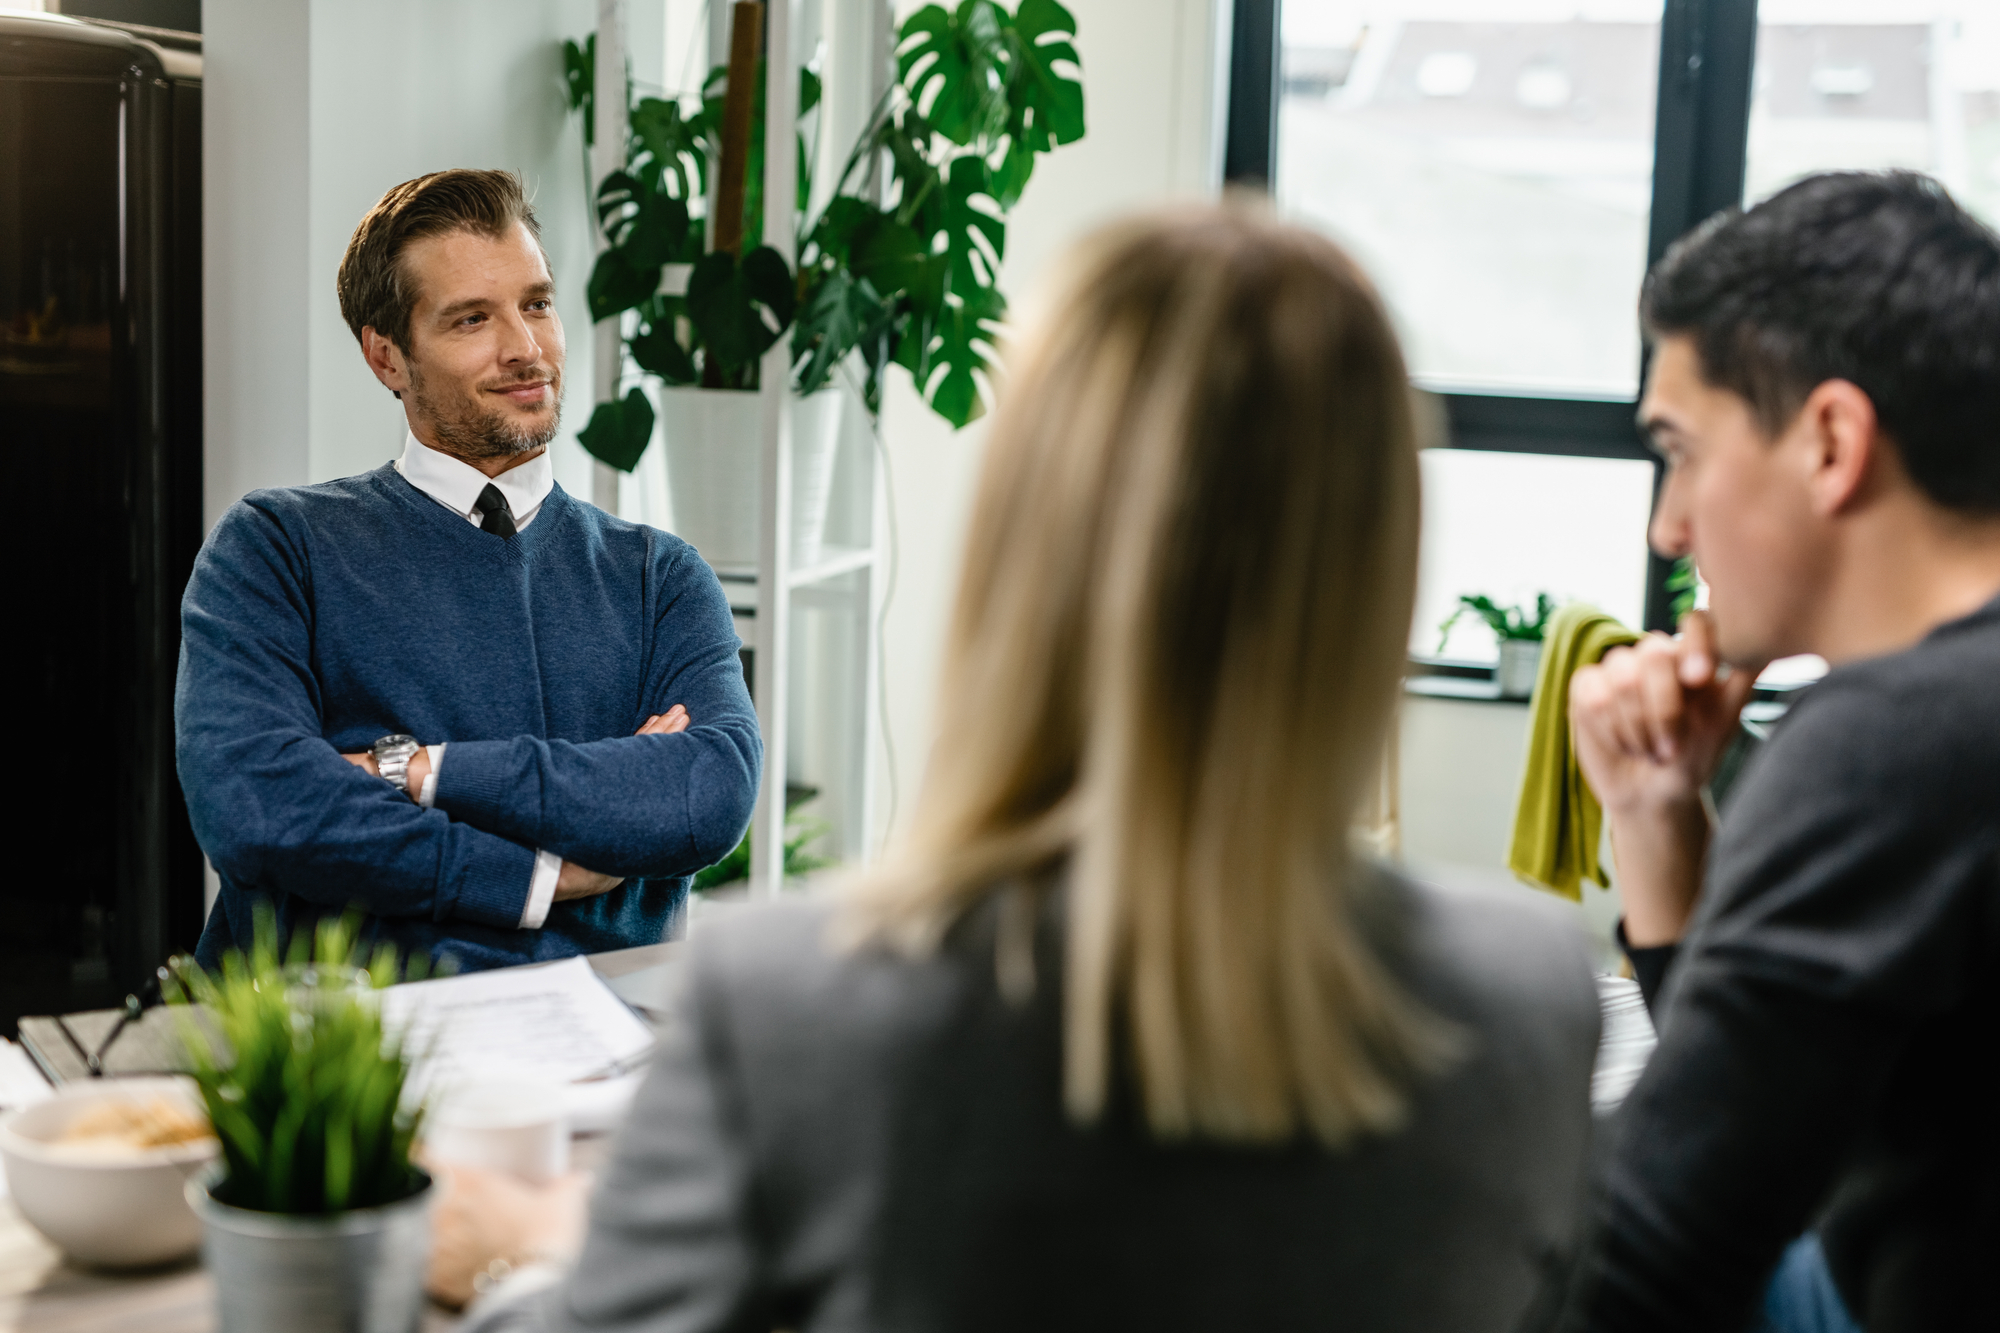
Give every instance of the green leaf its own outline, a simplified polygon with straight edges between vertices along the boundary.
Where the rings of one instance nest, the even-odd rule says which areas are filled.
[[[855,348],[885,335],[896,316],[895,308],[881,297],[868,280],[837,269],[816,286],[801,311],[793,332],[793,360],[804,359],[796,378],[797,392],[804,396],[825,387],[840,362]]]
[[[1080,80],[1058,69],[1058,61],[1081,73],[1081,60],[1073,41],[1077,30],[1074,16],[1056,0],[1023,0],[1013,23],[1015,62],[1010,70],[1009,107],[1028,110],[1037,153],[1082,139],[1085,132],[1084,91]]]
[[[337,1113],[329,1116],[325,1129],[324,1170],[324,1201],[328,1211],[340,1211],[347,1207],[354,1179],[355,1147],[352,1121],[345,1115]],[[366,1078],[366,1067],[359,1071],[360,1077]]]
[[[1006,311],[1004,300],[996,289],[972,294],[962,303],[948,307],[938,326],[938,345],[933,359],[946,370],[928,396],[932,408],[958,429],[984,414],[985,408],[977,380],[990,375],[990,358],[997,325]]]
[[[724,252],[711,253],[697,263],[691,275],[685,305],[709,358],[727,375],[750,367],[789,328],[794,314],[795,294],[791,270],[771,247],[759,247],[746,254],[740,263]]]
[[[587,426],[578,433],[577,440],[593,457],[621,471],[632,472],[650,441],[655,418],[652,406],[641,389],[632,388],[623,399],[598,403]]]
[[[640,368],[670,384],[683,385],[695,383],[699,378],[699,371],[692,360],[691,351],[681,343],[675,331],[675,312],[684,307],[684,302],[675,297],[667,312],[645,323],[627,345]]]
[[[900,223],[892,213],[856,198],[833,199],[806,241],[815,261],[848,270],[855,278],[864,278],[887,299],[921,279],[924,268],[924,242],[912,227]]]
[[[705,194],[710,125],[705,111],[687,118],[677,100],[644,98],[631,111],[631,131],[640,173],[654,190],[686,202]]]
[[[591,33],[581,48],[573,41],[563,41],[563,54],[565,93],[569,110],[582,112],[584,142],[586,149],[594,145],[594,72],[597,35]]]
[[[611,247],[621,252],[626,263],[635,274],[658,269],[681,252],[689,231],[689,214],[685,202],[657,192],[642,179],[622,170],[607,174],[597,193],[597,210],[601,229]]]
[[[956,145],[967,146],[999,135],[1008,112],[1005,91],[1008,46],[1004,36],[1013,21],[994,0],[963,0],[954,12],[932,3],[912,14],[901,29],[897,56],[899,81],[933,128]]]
[[[978,157],[964,156],[952,161],[945,193],[944,226],[947,246],[949,286],[953,294],[968,298],[973,291],[995,288],[1005,245],[1005,225],[991,196],[988,168]],[[982,199],[990,208],[981,206]]]
[[[618,249],[607,249],[599,255],[587,285],[587,298],[593,321],[607,320],[648,300],[658,291],[662,273],[658,266],[645,269],[636,267],[625,253]]]

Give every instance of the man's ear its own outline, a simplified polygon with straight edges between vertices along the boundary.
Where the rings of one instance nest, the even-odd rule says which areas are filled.
[[[1808,488],[1815,510],[1829,517],[1847,510],[1862,499],[1883,462],[1887,441],[1883,438],[1872,399],[1862,389],[1848,380],[1832,379],[1817,385],[1802,408],[1794,428],[1802,432]]]
[[[407,361],[401,349],[371,326],[364,326],[362,333],[362,348],[366,362],[379,381],[400,400],[404,391],[410,387],[410,377]]]

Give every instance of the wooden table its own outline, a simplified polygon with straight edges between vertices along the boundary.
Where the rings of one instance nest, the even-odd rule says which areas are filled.
[[[10,1199],[0,1199],[0,1333],[215,1333],[213,1284],[197,1260],[139,1273],[96,1272],[74,1266],[21,1218]],[[22,1020],[22,1036],[46,1071],[53,1067],[63,1081],[83,1073],[83,1065],[47,1020]],[[680,946],[669,943],[590,956],[593,969],[609,980],[671,960]],[[126,1047],[122,1036],[105,1065],[112,1072],[135,1072],[158,1054],[144,1041]],[[580,1136],[573,1148],[573,1165],[587,1171],[603,1159],[608,1136]],[[74,1016],[66,1021],[87,1045],[116,1019],[114,1013]],[[460,1322],[451,1312],[430,1304],[423,1319],[423,1333],[445,1333]]]

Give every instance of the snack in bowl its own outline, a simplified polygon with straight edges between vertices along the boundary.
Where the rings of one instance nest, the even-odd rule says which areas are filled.
[[[219,1150],[191,1084],[182,1078],[105,1079],[66,1087],[51,1098],[0,1122],[0,1156],[15,1203],[25,1219],[76,1262],[99,1267],[147,1267],[184,1258],[200,1247],[201,1229],[184,1197],[185,1180],[209,1166]]]

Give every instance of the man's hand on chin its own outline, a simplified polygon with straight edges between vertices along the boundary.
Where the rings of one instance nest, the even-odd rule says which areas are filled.
[[[1713,624],[1704,611],[1687,615],[1679,638],[1651,634],[1631,648],[1615,649],[1599,664],[1576,672],[1568,697],[1579,765],[1609,818],[1628,942],[1640,948],[1668,944],[1680,939],[1698,896],[1710,829],[1702,793],[1733,736],[1759,671],[1739,668],[1723,673],[1715,649]]]

